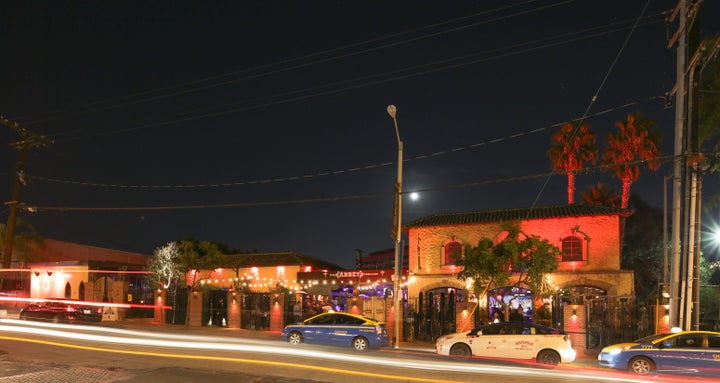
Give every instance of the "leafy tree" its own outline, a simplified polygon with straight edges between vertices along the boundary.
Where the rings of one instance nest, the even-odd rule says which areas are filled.
[[[552,170],[560,172],[566,172],[568,180],[568,204],[574,204],[575,180],[575,172],[583,168],[583,164],[586,162],[596,163],[598,155],[598,150],[596,142],[596,134],[590,130],[589,125],[585,124],[580,125],[580,121],[573,123],[566,123],[561,126],[559,131],[552,135],[551,140],[552,145],[551,149],[547,152],[551,160]]]
[[[479,296],[485,295],[487,290],[502,287],[526,287],[540,296],[548,291],[545,281],[544,276],[556,270],[560,250],[546,240],[534,235],[528,235],[520,230],[520,222],[503,222],[500,227],[509,234],[496,245],[491,238],[481,238],[476,246],[466,245],[464,249],[464,257],[460,254],[453,254],[456,264],[464,269],[457,274],[459,279],[465,282],[472,282],[474,293]]]
[[[19,256],[18,260],[24,263],[40,261],[38,250],[46,248],[42,237],[38,235],[33,226],[28,222],[18,218],[15,226],[13,240],[13,249],[12,253]],[[4,245],[7,234],[5,225],[0,225],[0,236]],[[12,254],[7,257],[8,267],[12,259]],[[5,251],[3,245],[0,251]],[[5,253],[2,258],[5,259]]]
[[[155,250],[153,255],[148,263],[147,270],[152,272],[153,279],[160,285],[167,289],[171,286],[176,286],[178,281],[182,275],[177,262],[179,255],[179,251],[177,242],[169,242],[164,246]]]
[[[197,290],[201,279],[202,279],[201,272],[207,272],[206,278],[210,277],[213,271],[224,264],[226,260],[225,255],[220,252],[217,244],[206,241],[199,241],[192,238],[188,238],[177,241],[177,248],[178,252],[175,261],[180,272],[180,276],[179,280],[192,291]],[[186,314],[185,324],[189,325],[189,317],[190,311],[187,309]],[[190,300],[193,294],[188,294],[188,307],[190,307]]]
[[[209,278],[214,270],[223,265],[226,259],[225,255],[221,253],[216,243],[189,238],[181,240],[177,243],[178,253],[176,260],[182,275],[181,279],[185,281],[186,285],[195,290],[202,278],[201,273],[203,271],[207,272],[207,278]]]
[[[640,177],[639,164],[635,161],[640,160],[645,161],[648,167],[653,170],[657,170],[660,165],[660,134],[651,129],[655,125],[654,121],[645,119],[639,114],[628,114],[626,121],[619,121],[614,124],[619,130],[618,134],[607,134],[607,146],[603,154],[602,164],[610,167],[616,177],[622,181],[622,187],[621,208],[627,208],[630,196],[631,185]]]
[[[605,183],[599,183],[596,185],[591,186],[587,192],[581,193],[582,203],[589,205],[593,205],[606,206],[618,208],[620,207],[620,195],[615,188],[612,187]]]
[[[12,254],[3,254],[0,257],[5,268],[9,268],[13,259],[13,254],[18,256],[18,261],[24,264],[41,261],[39,251],[45,248],[44,240],[37,233],[32,225],[18,217],[15,227],[13,237],[13,245]],[[6,239],[7,233],[5,225],[0,225],[0,240],[3,240],[0,244],[0,252],[4,252],[4,246]],[[0,273],[0,289],[6,289],[5,282],[4,273]]]
[[[635,211],[626,221],[623,242],[621,265],[623,269],[634,271],[634,290],[638,302],[652,301],[656,296],[659,282],[662,278],[663,252],[663,211],[650,206],[636,194],[631,194],[630,205]]]
[[[699,87],[698,112],[698,123],[699,143],[704,144],[720,134],[720,98],[716,92],[720,87],[720,59],[716,56],[709,61],[700,75]],[[706,46],[711,47],[718,43],[719,37],[706,40]],[[720,141],[714,144],[714,151],[720,150]]]

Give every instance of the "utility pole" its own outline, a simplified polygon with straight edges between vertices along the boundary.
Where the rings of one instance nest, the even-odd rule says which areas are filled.
[[[706,41],[699,41],[699,25],[697,21],[702,0],[697,1],[680,0],[669,21],[678,17],[679,23],[678,28],[668,45],[668,49],[677,42],[677,81],[674,90],[676,100],[673,205],[673,226],[670,301],[670,326],[690,330],[699,330],[700,303],[699,298],[699,268],[701,249],[701,239],[702,174],[706,169],[706,164],[701,164],[703,156],[700,152],[699,131],[699,116],[696,101],[698,90],[698,78],[708,61],[717,54],[720,45],[717,41],[710,49],[710,55],[706,54]],[[688,49],[695,50],[691,58],[687,61]],[[684,218],[682,224],[680,216],[684,209]],[[696,68],[700,69],[696,75]]]
[[[675,129],[674,152],[672,220],[672,244],[671,263],[669,323],[670,327],[679,327],[680,323],[679,317],[680,311],[680,282],[681,250],[680,246],[681,228],[681,199],[684,147],[683,142],[685,107],[685,71],[686,49],[686,0],[680,0],[670,20],[679,15],[679,26],[675,35],[668,45],[669,49],[677,40],[677,65],[675,93]]]
[[[16,175],[13,190],[12,200],[5,203],[10,206],[10,210],[5,230],[5,239],[2,257],[2,269],[8,269],[11,265],[15,225],[16,225],[18,209],[20,205],[20,194],[22,186],[26,184],[24,169],[24,163],[27,150],[34,147],[46,145],[53,141],[42,135],[30,131],[20,126],[17,122],[11,121],[4,117],[0,116],[0,124],[4,125],[16,131],[20,136],[20,141],[10,143],[9,146],[19,151],[19,157],[16,169]],[[0,285],[0,288],[4,287]]]

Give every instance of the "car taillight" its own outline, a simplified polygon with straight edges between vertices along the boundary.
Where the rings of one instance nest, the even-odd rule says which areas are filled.
[[[73,312],[77,311],[76,308],[69,306],[68,305],[65,309],[65,311],[69,312]]]

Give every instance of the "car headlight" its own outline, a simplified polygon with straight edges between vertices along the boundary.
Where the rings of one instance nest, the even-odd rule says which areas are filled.
[[[616,355],[630,348],[628,347],[623,347],[621,348],[616,348],[609,351],[609,354],[612,355]]]

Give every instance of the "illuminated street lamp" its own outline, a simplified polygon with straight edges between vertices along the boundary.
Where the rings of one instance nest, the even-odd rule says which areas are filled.
[[[400,333],[399,329],[401,320],[400,315],[401,283],[401,261],[400,263],[402,212],[402,176],[403,154],[403,143],[400,138],[396,116],[397,108],[393,105],[387,106],[387,112],[393,120],[395,129],[398,146],[398,159],[397,182],[395,186],[394,201],[394,216],[392,234],[396,241],[395,246],[395,256],[393,292],[394,304],[393,308],[394,312],[394,323],[393,348],[399,348]]]

